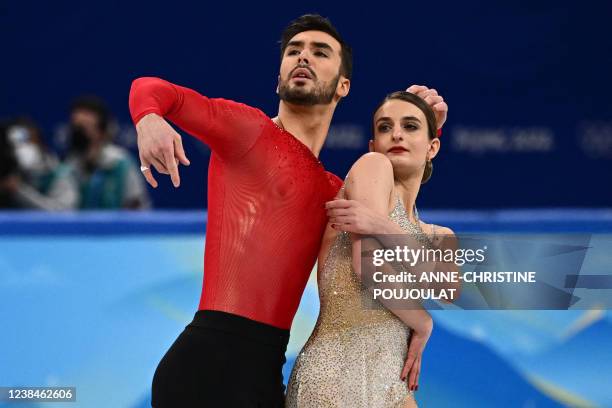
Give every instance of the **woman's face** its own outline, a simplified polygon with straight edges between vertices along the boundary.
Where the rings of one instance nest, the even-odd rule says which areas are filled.
[[[439,139],[429,140],[427,123],[424,113],[416,106],[409,102],[396,99],[391,99],[384,103],[374,115],[374,138],[370,142],[370,150],[384,154],[390,159],[395,170],[400,170],[411,173],[423,171],[426,161],[432,159],[437,152],[439,145]]]

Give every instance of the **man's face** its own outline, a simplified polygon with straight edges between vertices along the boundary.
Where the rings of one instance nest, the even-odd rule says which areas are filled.
[[[284,52],[280,68],[278,92],[281,100],[298,105],[310,106],[320,104],[330,104],[337,93],[341,77],[340,73],[341,59],[341,47],[338,41],[328,34],[320,31],[304,31],[294,36],[289,42]]]

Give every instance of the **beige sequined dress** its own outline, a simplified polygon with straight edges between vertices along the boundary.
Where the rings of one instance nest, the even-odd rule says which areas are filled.
[[[363,306],[371,299],[371,295],[362,285],[352,268],[352,246],[348,233],[340,232],[332,245],[318,279],[320,302],[320,313],[312,334],[297,358],[288,383],[286,403],[287,408],[300,407],[382,408],[416,406],[413,395],[399,378],[406,358],[409,330],[397,317],[385,308],[367,308]],[[397,198],[390,217],[408,233],[414,233],[416,239],[427,246],[430,242],[419,226],[410,222],[402,202]]]

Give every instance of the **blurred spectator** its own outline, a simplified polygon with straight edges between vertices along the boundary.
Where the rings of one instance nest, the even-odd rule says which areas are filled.
[[[5,123],[0,123],[0,208],[6,208],[14,206],[12,197],[13,193],[16,188],[18,173],[18,166],[14,152],[14,151],[8,139],[8,125]]]
[[[27,208],[47,210],[56,210],[73,209],[78,205],[78,187],[75,179],[71,177],[69,168],[60,164],[56,156],[49,151],[42,139],[40,129],[31,119],[21,118],[11,123],[2,125],[0,133],[0,202],[0,208]]]
[[[85,96],[77,99],[72,105],[70,114],[69,149],[69,154],[66,162],[79,185],[80,202],[79,207],[83,209],[115,209],[122,208],[137,209],[150,207],[150,202],[143,178],[136,163],[127,150],[111,143],[112,134],[111,127],[112,122],[110,114],[106,106],[99,98],[92,96]]]

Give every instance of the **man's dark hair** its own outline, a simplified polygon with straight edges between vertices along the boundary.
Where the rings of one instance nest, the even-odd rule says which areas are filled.
[[[281,61],[283,57],[287,46],[290,40],[296,35],[305,31],[319,31],[327,33],[339,42],[341,46],[341,62],[340,73],[348,79],[352,78],[352,70],[353,60],[351,47],[344,41],[336,29],[328,19],[316,14],[307,14],[299,17],[290,23],[283,31],[281,37]]]
[[[72,112],[79,110],[85,110],[94,113],[98,118],[98,129],[105,134],[109,129],[112,118],[109,109],[103,100],[96,96],[92,95],[84,95],[75,99],[72,104],[70,110]]]

